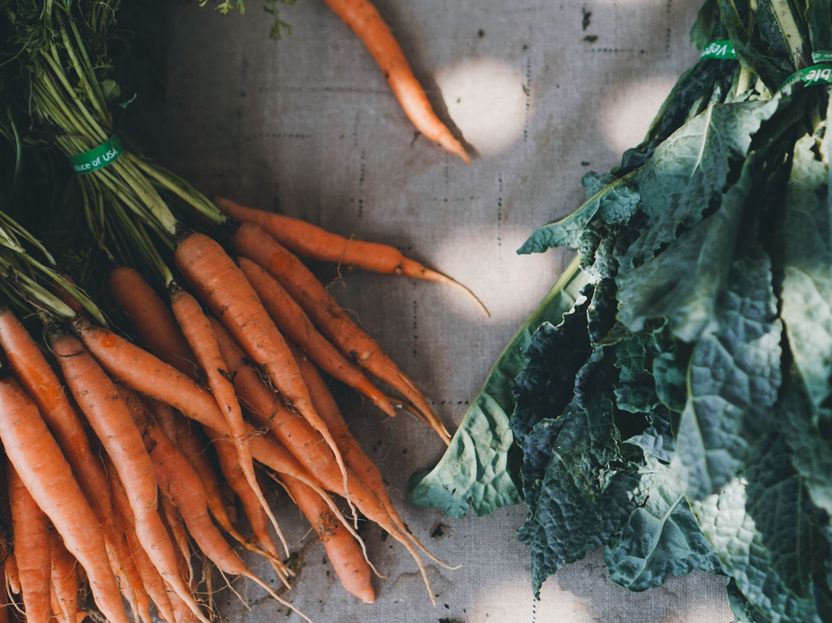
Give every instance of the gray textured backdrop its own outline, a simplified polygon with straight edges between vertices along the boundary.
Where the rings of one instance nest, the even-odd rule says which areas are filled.
[[[317,0],[304,0],[282,12],[295,31],[277,43],[268,39],[269,19],[252,0],[248,17],[222,17],[189,4],[170,9],[166,22],[165,61],[160,78],[164,88],[156,134],[148,139],[149,151],[211,192],[221,193],[252,205],[298,215],[344,234],[388,241],[467,283],[480,294],[494,313],[489,321],[454,291],[427,284],[360,274],[327,272],[334,291],[427,392],[448,424],[458,422],[504,343],[555,279],[567,256],[517,257],[514,251],[533,227],[572,209],[581,200],[580,178],[588,169],[607,170],[623,150],[638,141],[676,76],[696,57],[686,35],[699,3],[691,0],[455,0],[377,0],[438,109],[454,121],[481,156],[468,168],[415,135],[362,44]],[[281,497],[278,501],[285,524],[305,563],[293,600],[318,622],[413,623],[448,621],[472,623],[623,621],[637,623],[730,622],[721,579],[695,574],[644,594],[631,594],[607,580],[600,554],[565,568],[546,583],[541,603],[531,601],[526,548],[513,539],[524,509],[512,507],[485,518],[451,521],[432,511],[413,508],[402,499],[408,476],[416,469],[434,463],[443,447],[411,419],[385,420],[346,395],[354,430],[383,470],[410,526],[441,556],[463,567],[454,572],[431,568],[438,605],[431,609],[412,561],[374,527],[364,530],[371,555],[388,579],[378,583],[379,601],[368,607],[348,598],[329,572],[320,547]],[[225,592],[218,597],[229,621],[283,621],[286,613],[257,589],[236,585],[252,604],[249,612]]]

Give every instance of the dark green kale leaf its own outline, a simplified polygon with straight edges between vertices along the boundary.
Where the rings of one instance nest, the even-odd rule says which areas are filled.
[[[645,500],[629,517],[621,534],[608,543],[605,552],[605,561],[612,580],[631,590],[638,591],[662,585],[668,577],[685,575],[696,569],[717,574],[720,570],[719,561],[698,526],[685,498],[683,480],[666,465],[648,455],[639,472],[640,479],[635,498]]]
[[[687,478],[687,494],[694,499],[701,499],[719,490],[744,468],[750,445],[761,430],[766,430],[781,381],[780,363],[781,353],[781,324],[777,317],[769,256],[755,243],[746,256],[734,262],[725,292],[720,295],[714,316],[716,328],[699,339],[693,350],[688,376],[689,398],[681,419],[675,457]]]
[[[523,489],[528,512],[527,520],[518,532],[519,539],[531,547],[533,587],[538,594],[543,581],[563,565],[581,558],[589,551],[602,545],[618,531],[631,512],[634,504],[631,494],[637,483],[636,467],[622,459],[619,436],[614,424],[614,395],[612,390],[616,375],[612,356],[602,348],[594,350],[576,376],[572,400],[564,407],[558,408],[538,388],[563,381],[552,375],[546,362],[557,352],[559,337],[554,327],[545,324],[534,337],[527,368],[518,378],[518,401],[516,415],[525,423],[537,422],[523,438]]]

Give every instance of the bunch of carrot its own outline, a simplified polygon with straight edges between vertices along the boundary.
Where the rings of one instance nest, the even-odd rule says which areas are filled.
[[[85,609],[84,590],[107,621],[126,621],[125,599],[135,620],[151,621],[151,608],[164,621],[208,621],[210,613],[211,571],[248,578],[290,608],[295,609],[241,560],[237,546],[267,560],[286,589],[295,573],[283,559],[290,551],[266,492],[269,479],[278,482],[314,528],[344,588],[364,602],[374,602],[373,569],[356,529],[359,513],[397,540],[414,557],[433,601],[422,555],[443,566],[410,532],[392,502],[378,469],[352,436],[321,372],[357,390],[389,417],[402,408],[420,418],[447,443],[450,436],[420,389],[345,311],[297,256],[463,287],[386,245],[347,239],[300,221],[219,200],[213,203],[179,177],[126,149],[104,167],[76,178],[73,206],[82,212],[91,239],[106,259],[109,307],[129,320],[117,333],[94,301],[54,268],[51,256],[39,263],[32,256],[46,250],[29,234],[15,248],[0,245],[0,270],[5,278],[0,305],[0,437],[7,461],[11,535],[5,568],[6,586],[21,598],[27,621],[76,620]],[[38,135],[50,134],[67,157],[88,151],[114,135],[101,67],[108,67],[108,31],[119,2],[56,0],[41,3],[13,0],[6,4],[18,47],[15,58],[24,72],[28,110]],[[253,537],[245,536],[234,509],[238,501]],[[342,497],[350,509],[345,515],[330,494]],[[202,573],[192,565],[195,557],[208,563]]]

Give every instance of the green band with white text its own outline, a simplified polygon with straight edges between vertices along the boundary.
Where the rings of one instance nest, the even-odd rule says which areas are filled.
[[[700,56],[700,60],[736,60],[737,56],[735,48],[732,42],[726,39],[710,41],[703,50]]]
[[[812,62],[818,64],[823,63],[827,63],[832,62],[832,50],[820,50],[812,53]]]
[[[827,85],[832,85],[832,64],[828,63],[824,64],[819,64],[807,67],[800,70],[791,75],[784,83],[781,88],[784,88],[798,83],[802,83],[806,86]]]
[[[76,173],[81,174],[89,173],[110,165],[120,157],[124,150],[120,138],[116,135],[112,135],[107,140],[86,152],[68,157]]]

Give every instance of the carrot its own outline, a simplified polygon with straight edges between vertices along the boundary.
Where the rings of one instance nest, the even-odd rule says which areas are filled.
[[[234,447],[227,439],[215,435],[212,439],[212,444],[216,452],[222,472],[226,481],[240,500],[250,524],[254,535],[260,547],[252,547],[247,540],[239,540],[246,548],[261,554],[269,559],[279,578],[288,586],[288,576],[292,573],[282,562],[276,546],[269,533],[269,523],[266,514],[244,476],[235,457]],[[288,545],[284,543],[284,548],[288,551]]]
[[[240,205],[228,199],[217,197],[215,201],[218,207],[234,220],[258,224],[282,245],[297,255],[319,261],[330,262],[381,274],[398,275],[448,285],[463,290],[490,318],[490,312],[481,300],[466,286],[446,275],[405,256],[394,246],[344,237],[302,220],[291,217]]]
[[[66,623],[74,623],[79,613],[78,602],[79,583],[75,567],[76,562],[66,549],[59,535],[53,531],[50,535],[51,577],[51,584],[57,601],[59,618]]]
[[[154,401],[150,409],[162,429],[175,443],[178,449],[187,459],[190,464],[196,471],[207,494],[209,510],[216,521],[230,536],[239,542],[247,540],[234,528],[233,521],[226,507],[221,486],[214,469],[208,456],[208,444],[199,431],[189,426],[183,418],[177,417],[168,406]],[[159,407],[163,407],[172,416],[173,435],[159,417]],[[263,512],[263,516],[268,524],[268,519]]]
[[[50,616],[49,592],[50,588],[50,572],[49,522],[47,518],[32,498],[14,468],[9,468],[8,473],[8,485],[15,553],[24,607],[27,621],[34,623],[48,623]]]
[[[0,586],[0,623],[9,623],[9,615],[12,604],[12,600],[9,594],[7,583],[4,581]],[[0,578],[5,578],[5,569],[8,563],[6,559],[2,562],[0,562]]]
[[[290,450],[294,456],[330,490],[337,493],[342,493],[337,467],[327,453],[323,452],[319,436],[305,421],[289,412],[263,384],[255,370],[244,361],[243,354],[231,338],[216,321],[212,321],[224,356],[233,375],[235,387],[248,413],[272,431],[276,438]],[[397,525],[372,489],[367,488],[354,473],[350,481],[350,495],[365,516],[376,523],[403,545],[418,564],[432,601],[433,595],[422,563],[412,544],[419,542],[402,526]]]
[[[209,514],[206,495],[197,474],[182,455],[178,453],[169,438],[156,426],[146,425],[143,430],[146,445],[153,461],[160,487],[170,496],[183,518],[190,534],[201,550],[221,572],[246,577],[268,592],[275,600],[289,608],[311,623],[309,619],[288,602],[276,594],[266,583],[247,568],[237,554],[233,551],[212,522]]]
[[[97,515],[106,526],[111,515],[111,504],[106,479],[97,456],[93,451],[80,417],[66,394],[63,386],[35,342],[9,309],[0,310],[0,346],[5,352],[15,376],[34,400],[50,430],[55,436],[81,487]]]
[[[431,106],[425,92],[414,75],[405,55],[391,31],[374,5],[368,0],[324,0],[327,6],[347,25],[364,44],[384,74],[395,96],[406,115],[420,133],[430,140],[437,143],[449,152],[460,157],[466,164],[470,164],[471,160],[462,144],[456,139],[448,128],[438,117]]]
[[[129,267],[118,267],[110,273],[108,283],[110,291],[116,301],[124,310],[135,328],[151,323],[160,316],[170,318],[170,322],[158,323],[157,328],[144,343],[147,348],[163,360],[169,362],[185,374],[193,374],[196,364],[196,360],[178,325],[174,320],[169,308],[137,270]]]
[[[215,240],[198,233],[193,233],[180,242],[175,252],[175,260],[178,267],[253,360],[264,368],[275,388],[321,435],[334,455],[339,467],[347,490],[347,471],[334,440],[311,405],[311,400],[290,349],[263,307],[255,292],[241,271]]]
[[[126,493],[118,478],[116,471],[111,469],[110,484],[116,521],[120,524],[137,573],[146,592],[155,605],[158,613],[161,618],[169,623],[175,623],[174,612],[171,605],[171,601],[177,594],[169,589],[140,544],[134,528],[134,518]]]
[[[122,522],[116,519],[117,515],[114,509],[114,520],[122,540],[122,547],[126,554],[123,565],[124,575],[122,581],[126,586],[122,586],[122,592],[131,595],[127,598],[133,613],[134,619],[139,620],[143,623],[154,623],[150,611],[151,600],[146,590],[136,567],[135,561],[130,551],[125,534],[125,529]]]
[[[243,416],[232,382],[227,378],[228,373],[210,324],[200,305],[193,296],[181,289],[171,295],[173,312],[185,337],[207,377],[210,388],[231,432],[240,468],[244,477],[276,531],[280,533],[279,525],[261,489],[256,477]]]
[[[354,388],[365,395],[380,409],[389,416],[395,415],[395,410],[387,397],[367,379],[355,365],[347,361],[335,347],[319,333],[303,310],[275,279],[257,264],[245,258],[240,258],[239,262],[240,268],[253,287],[277,327],[286,334],[288,338],[305,350],[322,368],[335,378]]]
[[[81,342],[72,336],[54,334],[51,338],[51,343],[69,389],[113,462],[121,481],[125,486],[134,516],[136,533],[140,543],[163,578],[188,605],[203,623],[208,623],[179,573],[175,549],[159,515],[157,489],[153,466],[137,428],[115,385],[86,350]]]
[[[355,472],[362,483],[375,494],[395,525],[403,531],[409,534],[416,545],[427,557],[442,567],[452,570],[459,568],[439,559],[421,543],[419,539],[410,532],[389,496],[386,485],[377,466],[366,454],[350,431],[335,400],[320,373],[305,356],[296,355],[301,371],[308,386],[315,405],[335,436],[349,467]]]
[[[371,571],[356,540],[332,515],[311,490],[301,483],[290,478],[285,478],[283,482],[290,496],[301,511],[310,521],[323,546],[328,557],[343,587],[351,594],[368,604],[375,603],[376,594],[371,582]]]
[[[339,349],[372,374],[392,387],[412,402],[446,444],[450,443],[450,435],[414,384],[382,350],[376,342],[358,326],[311,272],[295,256],[276,241],[259,226],[251,223],[242,223],[232,236],[231,241],[238,254],[257,263],[275,277],[286,290]]]
[[[33,402],[13,379],[0,380],[0,436],[10,462],[37,504],[49,518],[63,539],[65,546],[85,570],[96,603],[106,618],[113,623],[128,623],[117,584],[111,571],[105,545],[93,511],[72,474],[71,469]]]
[[[21,591],[18,571],[14,552],[10,552],[6,559],[4,566],[5,583],[9,592],[15,595],[19,595]]]

